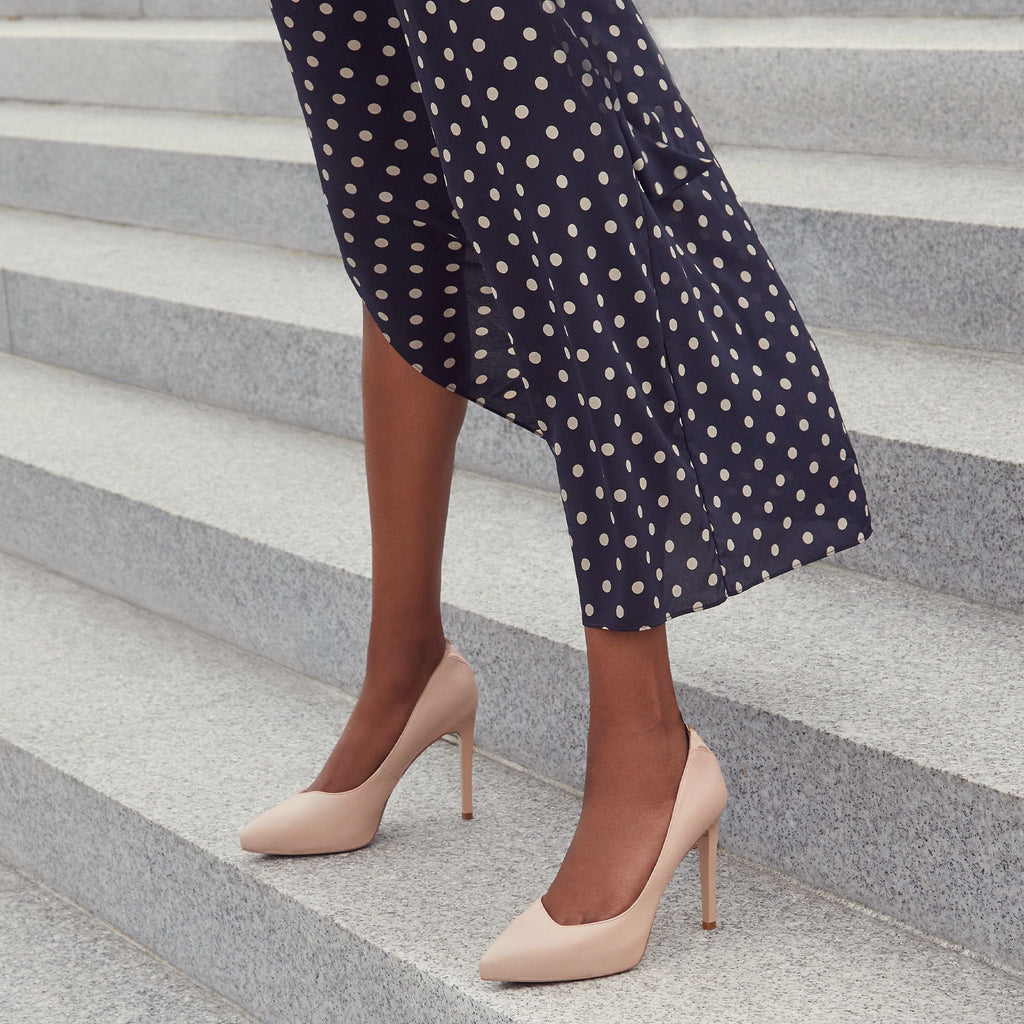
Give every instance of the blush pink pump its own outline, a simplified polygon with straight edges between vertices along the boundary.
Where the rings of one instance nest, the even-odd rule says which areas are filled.
[[[292,855],[343,852],[363,847],[375,837],[388,799],[407,768],[429,745],[448,733],[458,733],[461,758],[462,818],[472,819],[472,771],[473,737],[478,698],[474,671],[447,636],[445,651],[417,701],[401,734],[377,770],[357,788],[338,793],[301,790],[253,819],[240,833],[241,848],[251,852]]]
[[[636,966],[644,956],[658,905],[672,875],[685,856],[696,845],[699,852],[704,930],[716,928],[715,870],[720,816],[727,800],[727,789],[715,755],[689,725],[690,745],[665,840],[647,884],[632,905],[614,918],[576,925],[562,925],[552,920],[539,897],[512,921],[485,952],[478,967],[481,979],[514,982],[544,982],[578,980],[624,972]]]

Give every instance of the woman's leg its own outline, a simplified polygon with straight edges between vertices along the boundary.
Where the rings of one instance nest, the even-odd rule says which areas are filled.
[[[560,924],[578,924],[610,918],[622,912],[636,899],[648,879],[664,841],[688,750],[688,734],[678,708],[670,670],[665,625],[647,630],[617,631],[585,627],[590,684],[590,710],[584,802],[576,831],[561,867],[543,900],[547,912]]]
[[[359,700],[337,744],[311,788],[340,792],[359,785],[376,769],[395,742],[430,675],[443,654],[445,645],[440,610],[441,563],[456,444],[468,401],[426,378],[390,347],[364,305],[363,310],[362,389],[365,456],[372,540],[372,601],[365,676]]]

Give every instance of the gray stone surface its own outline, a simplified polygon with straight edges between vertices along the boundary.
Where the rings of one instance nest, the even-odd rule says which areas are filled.
[[[1018,116],[1019,83],[1024,75],[1024,18],[853,17],[677,17],[652,17],[648,23],[682,93],[713,143],[897,155],[986,163],[1019,161],[1024,154],[1024,120]],[[0,96],[19,99],[106,104],[298,118],[299,109],[285,57],[269,9],[255,19],[110,20],[37,18],[0,23]]]
[[[879,573],[1024,612],[1024,531],[1021,527],[1021,497],[1024,487],[1024,360],[1000,354],[989,354],[823,330],[817,335],[846,423],[855,428],[853,440],[871,503],[874,530],[872,543],[836,555],[837,564]]]
[[[203,18],[224,17],[239,18],[266,17],[268,12],[268,0],[142,0],[142,12],[144,16],[156,18]],[[973,3],[999,3],[1005,0],[968,0]]]
[[[339,259],[24,211],[0,210],[0,267],[8,267],[20,353],[36,359],[361,440],[361,304]],[[459,441],[458,458],[460,467],[553,491],[558,489],[553,461],[545,444],[514,424],[474,406],[469,408]]]
[[[268,7],[261,18],[228,20],[206,18],[169,21],[145,18],[131,20],[35,18],[0,23],[0,97],[26,100],[102,104],[140,108],[211,111],[226,114],[265,115],[298,119],[300,111],[284,51]]]
[[[643,14],[651,16],[768,16],[842,15],[869,16],[979,16],[1018,15],[1023,12],[1019,0],[638,0],[637,7]]]
[[[61,17],[74,16],[115,18],[134,17],[141,15],[141,0],[0,0],[0,17],[13,18]]]
[[[669,621],[673,665],[684,711],[713,730],[732,781],[731,848],[1004,959],[1024,948],[1024,923],[1011,910],[1024,898],[1024,764],[1019,751],[1018,693],[1024,653],[1023,617],[829,566],[827,560],[760,585],[717,608]],[[370,546],[362,451],[356,443],[4,356],[1,366],[0,546],[341,687],[361,678],[369,606]],[[586,724],[586,662],[576,587],[558,495],[458,471],[453,484],[445,553],[443,601],[446,624],[488,687],[478,726],[480,744],[570,785],[581,785]],[[558,715],[548,714],[553,686],[561,696]]]
[[[1018,18],[733,18],[652,19],[649,24],[683,96],[712,143],[869,153],[979,162],[1018,162],[1024,154],[1024,120],[1019,113],[1020,82],[1024,79],[1024,19]]]
[[[343,723],[351,702],[329,687],[10,557],[0,557],[2,618],[16,627],[3,635],[5,671],[0,682],[6,714],[0,724],[0,798],[6,853],[188,972],[267,1021],[537,1022],[642,1020],[732,1022],[921,1022],[969,1018],[982,1024],[1017,1024],[1024,980],[747,861],[730,850],[732,804],[724,812],[718,874],[719,928],[701,931],[696,855],[688,855],[665,892],[644,961],[632,972],[584,984],[509,986],[479,980],[477,957],[510,918],[548,886],[575,827],[578,797],[476,753],[474,821],[458,818],[458,752],[446,742],[430,747],[400,782],[373,845],[352,854],[301,858],[262,857],[239,850],[236,832],[251,816],[308,781]],[[714,746],[716,724],[694,721]]]
[[[0,351],[11,351],[10,330],[7,297],[7,278],[2,266],[0,264]]]
[[[1024,294],[1016,257],[1024,241],[1024,177],[1012,167],[721,145],[715,152],[805,318],[817,324],[995,350],[1024,352],[1019,323],[1024,321]],[[221,236],[332,255],[338,250],[314,170],[308,138],[298,120],[38,105],[11,101],[0,106],[0,203]]]
[[[0,0],[0,17],[82,17],[127,18],[147,17],[156,18],[245,18],[265,16],[267,11],[267,0]]]
[[[20,1024],[98,1024],[256,1024],[254,1018],[160,960],[93,915],[71,903],[37,881],[0,860],[0,956],[4,966],[0,976],[0,1013],[5,1021]]]
[[[722,145],[714,147],[717,157],[805,318],[820,326],[904,336],[924,341],[1017,353],[1024,352],[1024,290],[1017,267],[1024,226],[1024,178],[1016,168],[845,154],[771,150]]]
[[[339,251],[317,179],[308,137],[298,119],[247,119],[225,116],[9,102],[0,104],[0,200],[4,204],[271,244],[330,255]]]
[[[917,16],[992,16],[1021,14],[1020,0],[637,0],[636,6],[646,16],[691,16],[695,15],[726,16],[802,15]],[[265,0],[0,0],[0,16],[74,16],[198,18],[257,17],[266,13]]]
[[[0,265],[6,265],[14,351],[32,358],[361,440],[360,305],[340,261],[259,247],[12,210],[0,216]],[[1021,358],[824,329],[815,330],[846,422],[851,429],[873,507],[876,532],[870,543],[836,555],[839,563],[891,576],[1024,611],[1024,536],[1015,526],[1024,470],[1024,363]],[[469,413],[457,453],[460,467],[557,492],[553,461],[542,441],[475,406]]]
[[[21,354],[106,377],[355,438],[362,437],[360,382],[361,305],[340,260],[162,231],[148,231],[59,216],[0,210],[0,266],[7,266]]]

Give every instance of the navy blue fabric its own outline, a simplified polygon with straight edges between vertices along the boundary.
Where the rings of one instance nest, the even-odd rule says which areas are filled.
[[[766,579],[864,541],[871,534],[870,513],[857,461],[818,349],[638,11],[629,0],[273,0],[272,9],[295,80],[346,272],[387,340],[426,377],[542,437],[553,453],[578,582],[582,622],[589,627],[637,630],[719,603]]]

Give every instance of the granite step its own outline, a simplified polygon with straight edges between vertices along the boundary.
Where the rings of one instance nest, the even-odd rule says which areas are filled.
[[[476,751],[474,821],[459,816],[457,749],[443,740],[428,748],[400,781],[372,846],[346,855],[278,858],[249,854],[238,847],[237,831],[253,815],[307,782],[347,717],[351,700],[321,683],[10,556],[0,556],[0,614],[5,622],[0,698],[8,710],[0,721],[0,806],[8,855],[180,969],[267,1022],[401,1021],[405,1024],[550,1024],[636,1020],[746,1024],[904,1021],[913,1024],[969,1019],[978,1024],[1017,1024],[1024,995],[1024,976],[747,860],[730,846],[735,829],[732,805],[723,813],[718,868],[718,929],[700,929],[697,856],[687,855],[664,894],[644,960],[632,972],[584,984],[517,986],[480,981],[476,960],[509,919],[548,886],[575,827],[579,795]],[[705,739],[725,752],[731,743],[713,716],[693,716]],[[485,708],[494,681],[479,667]],[[739,782],[734,763],[722,765],[729,783]]]
[[[140,18],[252,18],[265,15],[269,9],[267,0],[0,0],[0,17],[12,18],[63,17],[106,18],[113,19]],[[1004,0],[987,0],[997,4]]]
[[[1024,6],[1018,6],[1015,17],[950,17],[771,17],[762,9],[761,17],[651,18],[648,23],[679,88],[712,144],[792,148],[981,163],[1020,163],[1024,155],[1024,121],[1019,104],[1024,73]]]
[[[1024,318],[1024,292],[1016,261],[1024,240],[1024,169],[875,156],[720,145],[715,153],[805,317],[821,326],[902,335],[927,341],[1023,353],[1024,341],[1017,326]],[[298,120],[10,102],[0,103],[0,204],[230,238],[336,256],[337,244],[326,212],[305,130]]]
[[[1019,0],[639,0],[638,9],[654,16],[820,16],[848,15],[874,17],[880,16],[965,17],[1021,15]]]
[[[984,17],[1021,15],[1019,0],[637,0],[636,6],[645,17],[747,16],[823,16]],[[0,17],[13,18],[31,17],[150,18],[252,18],[264,16],[268,11],[267,0],[0,0]]]
[[[0,22],[0,98],[46,102],[81,103],[148,108],[298,118],[300,111],[285,55],[268,4],[264,3],[258,17],[241,19],[207,18],[157,19],[29,18]]]
[[[4,909],[0,919],[0,954],[5,968],[0,975],[0,1014],[12,1024],[98,1024],[257,1024],[256,1019],[150,953],[94,915],[0,859],[0,900]]]
[[[1014,707],[1024,655],[1024,615],[844,569],[826,560],[768,581],[713,609],[667,622],[681,704],[698,728],[712,726],[731,780],[729,848],[1018,968],[1024,967],[1024,924],[1018,912],[1024,896],[1024,779]],[[0,358],[0,548],[346,690],[362,677],[370,588],[370,546],[362,447],[358,442],[6,355]],[[587,702],[585,644],[564,517],[558,494],[458,469],[452,486],[442,594],[446,627],[479,673],[488,694],[478,721],[478,742],[488,750],[569,786],[582,786]],[[561,695],[558,715],[539,717],[529,709],[550,704],[553,685]]]
[[[794,148],[989,163],[1019,163],[1024,156],[1024,122],[1019,109],[1020,84],[1024,76],[1024,18],[800,17],[650,17],[648,24],[683,95],[713,144]],[[298,105],[282,46],[269,11],[254,19],[107,20],[34,18],[0,23],[0,96],[11,99],[96,104],[298,118]]]
[[[38,360],[358,440],[363,437],[359,366],[361,355],[361,304],[339,260],[232,242],[25,211],[0,210],[0,271],[4,273],[10,351]],[[842,564],[1024,611],[1024,542],[1017,524],[1024,478],[1024,359],[812,326],[853,438],[872,504],[875,533],[870,542],[835,556]],[[474,407],[459,440],[460,467],[557,493],[554,463],[544,442],[500,417]]]

